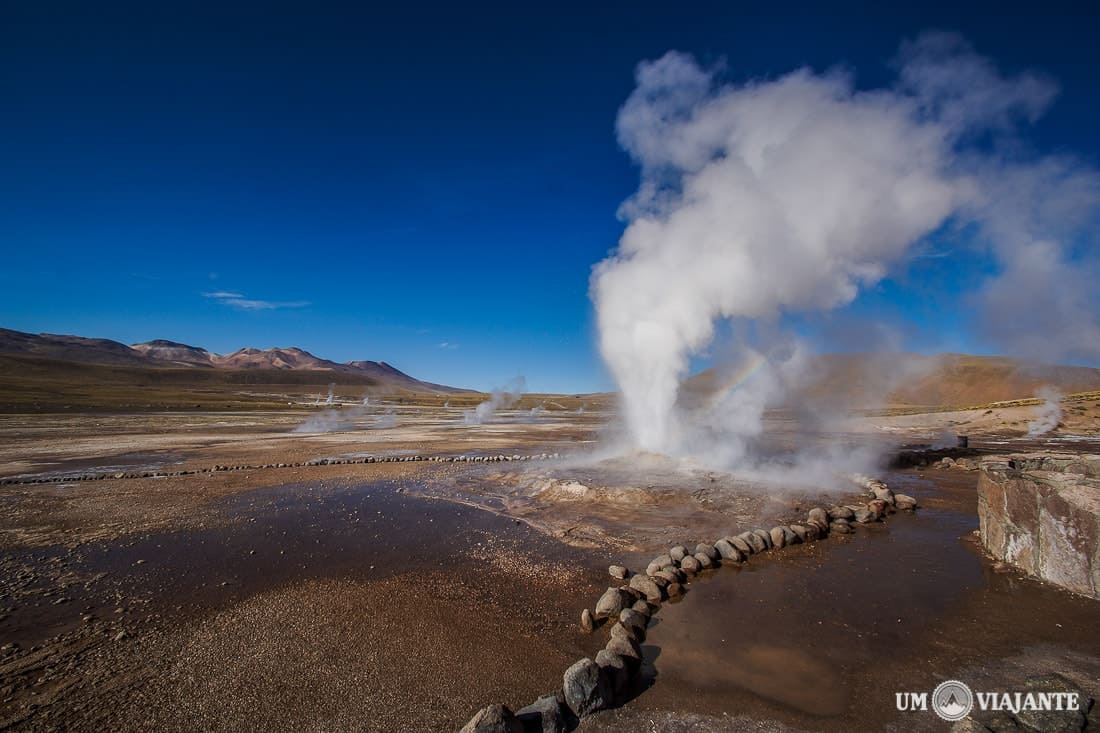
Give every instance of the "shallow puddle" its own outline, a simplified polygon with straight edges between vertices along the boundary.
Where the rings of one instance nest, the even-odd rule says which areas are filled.
[[[904,719],[894,708],[894,690],[927,690],[971,662],[995,662],[996,655],[1015,653],[1037,644],[1055,644],[1100,656],[1100,645],[1091,630],[1100,619],[1100,604],[1012,574],[995,574],[969,537],[978,524],[974,505],[976,475],[936,472],[936,483],[906,472],[888,477],[892,487],[918,497],[923,506],[917,513],[893,515],[886,524],[861,527],[854,536],[833,538],[755,557],[741,567],[724,567],[696,580],[681,602],[665,605],[649,635],[646,649],[655,684],[635,702],[642,707],[701,712],[750,714],[816,730],[878,729],[901,720],[905,726],[943,724],[929,712],[930,719]]]

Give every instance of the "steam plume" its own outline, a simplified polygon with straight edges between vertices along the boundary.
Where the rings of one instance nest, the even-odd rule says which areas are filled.
[[[509,408],[515,404],[526,390],[526,382],[524,376],[517,376],[503,387],[494,389],[491,394],[489,399],[479,404],[473,409],[464,411],[464,424],[469,425],[481,425],[491,420],[498,410]]]
[[[898,79],[892,87],[861,92],[841,70],[820,74],[804,68],[773,80],[724,87],[689,56],[675,52],[637,67],[637,86],[620,111],[617,123],[619,142],[640,166],[641,185],[619,212],[627,225],[616,252],[594,268],[591,291],[597,310],[600,350],[621,392],[626,420],[635,443],[643,449],[673,454],[692,454],[702,433],[718,433],[725,463],[741,461],[760,428],[763,409],[795,379],[806,350],[792,337],[778,337],[779,348],[741,341],[734,346],[740,360],[764,362],[751,381],[690,420],[677,405],[678,389],[693,356],[709,345],[722,318],[744,325],[777,324],[786,313],[827,311],[847,304],[903,263],[912,246],[950,221],[978,223],[995,254],[1009,263],[1004,278],[1012,278],[1019,262],[1043,256],[1054,271],[1044,282],[1064,275],[1074,254],[1047,226],[1055,218],[1033,203],[1021,215],[1029,226],[1004,232],[998,218],[1043,171],[1067,189],[1075,216],[1097,203],[1096,174],[1066,161],[1014,162],[1010,165],[972,145],[978,136],[1001,136],[1041,115],[1056,93],[1052,83],[1034,74],[1006,77],[957,36],[931,33],[903,46],[898,58]],[[1079,306],[1090,293],[1072,278],[1061,307]],[[982,296],[995,308],[1003,285],[993,279]],[[1094,306],[1078,315],[1100,329]]]
[[[1037,437],[1051,432],[1057,428],[1062,418],[1061,400],[1062,396],[1061,392],[1052,386],[1044,386],[1038,389],[1036,395],[1044,402],[1036,408],[1034,419],[1028,423],[1027,437]]]

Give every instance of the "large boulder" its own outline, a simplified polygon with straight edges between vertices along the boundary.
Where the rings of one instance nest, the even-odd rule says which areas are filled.
[[[638,591],[644,596],[647,601],[654,603],[659,603],[662,599],[662,594],[661,589],[654,580],[653,578],[639,574],[632,577],[630,581],[630,587]],[[623,609],[620,606],[619,611]]]
[[[649,580],[662,589],[666,587],[670,582],[674,582],[674,580],[669,580],[669,576],[673,576],[669,569],[666,568],[651,576],[647,576]],[[636,593],[640,593],[636,589],[632,589]]]
[[[714,562],[718,560],[719,554],[715,547],[715,546],[705,543],[698,543],[695,549],[694,555],[697,556],[701,554],[705,555],[708,559]]]
[[[753,532],[743,532],[736,537],[748,545],[753,553],[760,553],[765,551],[769,548],[760,537]]]
[[[763,542],[766,550],[774,548],[769,531],[761,529],[752,529],[752,534],[760,538]]]
[[[648,616],[631,609],[625,609],[620,613],[619,622],[625,626],[633,628],[636,631],[635,638],[644,638],[645,633],[649,620]]]
[[[493,704],[481,710],[461,729],[460,733],[524,733],[524,727],[513,713],[507,706],[499,704]]]
[[[639,668],[643,657],[641,646],[635,641],[620,636],[609,639],[604,648],[607,652],[615,654],[624,659],[627,664],[634,668]]]
[[[883,501],[889,505],[894,505],[895,501],[895,496],[894,492],[884,485],[875,485],[871,489],[875,499]]]
[[[671,567],[675,567],[676,564],[669,554],[664,554],[653,559],[650,564],[659,568]]]
[[[619,622],[617,622],[610,627],[610,639],[625,639],[641,643],[644,639],[644,630],[638,628],[633,626],[627,626]]]
[[[853,509],[853,517],[854,521],[864,524],[870,523],[876,520],[878,518],[871,509],[866,506],[861,506]]]
[[[681,572],[679,569],[665,568],[658,571],[650,577],[659,584],[663,581],[665,584],[679,582]]]
[[[540,698],[530,705],[516,711],[516,717],[522,725],[525,733],[564,733],[569,730],[567,717],[563,709],[564,700],[560,693],[556,695],[548,695]]]
[[[619,588],[609,587],[607,589],[597,602],[594,615],[598,619],[602,619],[617,616],[625,605],[628,605],[625,595]]]
[[[750,544],[741,536],[728,536],[723,539],[729,543],[746,557],[754,553],[754,550]]]
[[[917,507],[917,501],[911,496],[904,494],[895,494],[894,496],[896,509],[911,511]]]
[[[587,657],[576,662],[566,670],[563,676],[563,690],[565,701],[572,712],[579,717],[610,707],[613,703],[613,686],[608,676],[595,661]]]
[[[629,665],[620,655],[602,648],[596,655],[596,662],[604,672],[609,681],[614,697],[615,704],[622,700],[625,692],[629,686],[634,665]]]
[[[838,519],[831,522],[829,526],[829,532],[836,534],[849,534],[854,531],[848,521],[844,519]]]
[[[1028,573],[1077,593],[1100,599],[1100,455],[1033,453],[985,458],[978,484],[978,510],[982,542],[991,555]],[[898,508],[904,507],[903,495],[897,493]]]
[[[744,555],[726,539],[720,539],[715,543],[714,547],[722,559],[733,562],[744,562]]]

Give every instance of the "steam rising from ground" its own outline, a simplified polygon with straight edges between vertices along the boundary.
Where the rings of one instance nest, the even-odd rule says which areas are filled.
[[[397,426],[397,417],[392,407],[382,412],[370,406],[365,397],[364,402],[360,405],[337,409],[323,410],[311,416],[292,430],[296,433],[319,433],[342,432],[365,429],[390,429]]]
[[[1045,386],[1037,390],[1036,396],[1043,400],[1042,404],[1036,408],[1034,419],[1028,423],[1027,437],[1036,437],[1044,435],[1056,429],[1062,418],[1061,400],[1062,396],[1061,392],[1052,386]]]
[[[637,87],[619,112],[618,141],[641,167],[641,186],[619,211],[627,225],[616,252],[596,267],[592,279],[602,354],[619,387],[631,440],[645,451],[704,457],[711,465],[746,466],[762,431],[764,411],[802,378],[807,349],[779,326],[784,314],[827,311],[847,304],[905,263],[915,245],[939,229],[972,225],[1002,264],[1002,273],[985,285],[978,307],[998,325],[1019,312],[1046,327],[1030,335],[1049,349],[1085,345],[1100,356],[1100,318],[1087,281],[1077,271],[1091,267],[1072,246],[1066,232],[1094,216],[1100,196],[1100,176],[1066,159],[1013,160],[989,152],[1019,124],[1036,120],[1055,96],[1055,86],[1035,74],[1005,76],[956,36],[932,33],[902,47],[893,87],[858,91],[848,73],[801,69],[774,80],[725,87],[690,57],[674,52],[637,67]],[[709,402],[689,410],[677,398],[692,357],[709,346],[722,319],[734,324],[733,362],[753,365],[751,378],[736,383]],[[1015,301],[1021,279],[1034,273],[1037,277]],[[1056,321],[1074,310],[1072,322]],[[767,339],[746,337],[768,331]]]
[[[489,399],[479,404],[473,409],[464,411],[464,424],[469,425],[482,425],[491,420],[498,410],[510,408],[517,403],[526,389],[526,382],[524,376],[517,376],[504,386],[493,390]]]

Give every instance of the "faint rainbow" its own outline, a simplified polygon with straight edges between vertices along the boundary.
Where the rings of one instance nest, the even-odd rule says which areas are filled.
[[[719,389],[714,392],[706,402],[706,408],[712,407],[727,395],[741,386],[760,370],[769,361],[762,354],[754,352],[737,370],[730,374]]]

